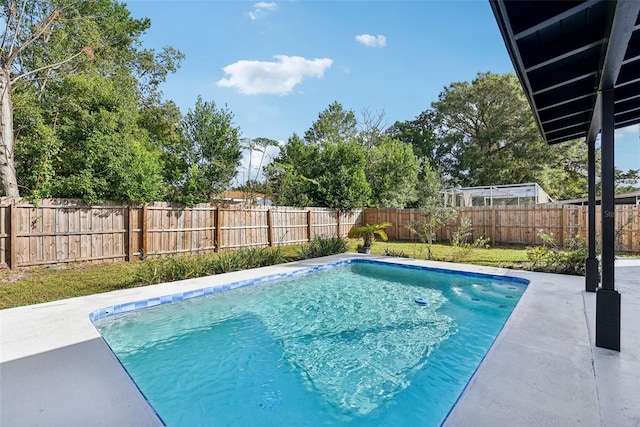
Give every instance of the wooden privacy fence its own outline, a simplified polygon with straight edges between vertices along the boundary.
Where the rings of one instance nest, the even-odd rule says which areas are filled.
[[[88,206],[73,200],[47,199],[35,205],[26,203],[12,203],[6,199],[0,203],[0,266],[11,268],[72,262],[125,261],[159,255],[205,253],[237,248],[285,245],[304,243],[317,236],[347,236],[353,227],[366,223],[372,224],[388,221],[394,225],[386,230],[391,240],[411,240],[416,238],[406,226],[411,222],[423,219],[419,209],[370,209],[339,213],[323,208],[272,207],[268,208],[224,207],[207,204],[189,208],[159,202],[142,205],[128,205],[108,203],[98,206]],[[581,206],[529,205],[461,208],[457,223],[441,228],[437,234],[440,241],[449,241],[461,218],[466,217],[472,221],[473,238],[488,237],[492,245],[507,244],[535,245],[541,243],[538,236],[539,230],[553,234],[557,242],[566,246],[574,236],[587,238],[588,208]],[[640,253],[640,205],[615,206],[618,250]],[[600,225],[600,211],[598,206],[596,224]]]
[[[488,237],[491,245],[502,244],[537,245],[542,243],[537,234],[541,230],[546,233],[553,233],[556,242],[566,247],[574,237],[586,240],[588,231],[588,207],[568,205],[534,205],[530,206],[502,206],[461,208],[457,221],[437,231],[438,241],[449,241],[453,232],[460,223],[460,218],[469,218],[472,224],[473,238]],[[385,230],[391,239],[400,240],[409,240],[417,238],[406,226],[413,221],[420,221],[422,217],[421,211],[417,209],[366,209],[364,215],[365,222],[371,224],[389,221],[394,225]],[[616,210],[617,250],[640,253],[640,205],[617,205]],[[601,215],[599,205],[596,210],[596,232],[599,237]]]
[[[73,262],[97,262],[120,261],[160,255],[206,253],[238,248],[297,244],[306,242],[317,236],[347,236],[352,227],[362,224],[362,211],[339,213],[329,209],[278,207],[264,208],[224,207],[206,204],[190,208],[157,202],[143,205],[128,205],[108,203],[98,206],[88,206],[73,200],[47,199],[35,205],[27,203],[11,203],[6,199],[0,206],[0,265],[11,268]]]

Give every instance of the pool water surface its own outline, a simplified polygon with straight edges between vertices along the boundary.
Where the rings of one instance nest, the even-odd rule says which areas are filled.
[[[420,425],[437,426],[442,423],[480,363],[526,288],[526,280],[407,267],[386,263],[352,261],[295,277],[266,282],[208,296],[107,317],[96,321],[96,326],[129,374],[165,423],[170,426],[210,425],[215,426],[339,425],[370,426]],[[417,297],[427,301],[425,305],[416,303]]]

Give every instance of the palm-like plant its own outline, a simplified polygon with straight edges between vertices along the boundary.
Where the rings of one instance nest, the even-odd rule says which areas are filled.
[[[393,225],[392,223],[388,222],[383,222],[378,224],[368,224],[354,228],[351,233],[351,237],[359,237],[363,239],[363,248],[369,248],[375,240],[376,236],[377,236],[384,241],[388,240],[388,237],[384,229]]]

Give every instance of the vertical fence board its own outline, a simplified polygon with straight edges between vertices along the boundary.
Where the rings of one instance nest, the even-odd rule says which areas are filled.
[[[9,248],[11,243],[10,244],[11,229],[10,231],[11,221],[11,206],[7,207],[5,204],[0,204],[0,266],[11,266],[11,250],[7,248]]]
[[[10,266],[13,270],[18,267],[18,249],[17,245],[19,228],[19,218],[16,205],[12,204],[10,207],[10,239],[11,237],[10,246],[11,253],[10,256]]]

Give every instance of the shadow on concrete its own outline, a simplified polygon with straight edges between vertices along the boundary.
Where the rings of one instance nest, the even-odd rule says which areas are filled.
[[[121,426],[158,426],[162,424],[152,408],[142,396],[112,353],[102,339],[95,339],[0,364],[0,426],[94,426],[98,425]]]

